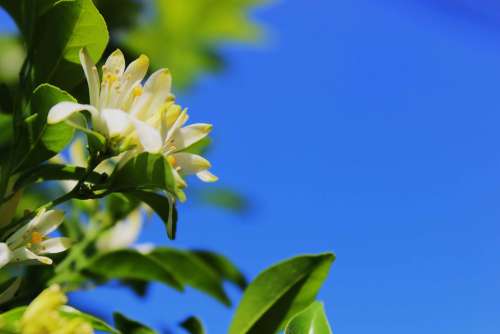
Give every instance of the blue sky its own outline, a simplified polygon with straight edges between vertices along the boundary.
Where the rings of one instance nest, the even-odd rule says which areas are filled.
[[[216,146],[210,156],[222,184],[240,189],[251,198],[253,210],[245,217],[190,203],[181,206],[178,240],[168,243],[159,220],[148,225],[140,239],[180,247],[206,248],[222,252],[235,261],[250,278],[276,261],[298,254],[334,251],[338,258],[320,295],[337,333],[497,333],[500,326],[500,112],[500,27],[494,19],[500,18],[500,6],[491,1],[416,1],[374,0],[340,1],[286,1],[258,11],[254,16],[272,30],[267,44],[260,47],[232,47],[224,49],[230,67],[221,75],[204,77],[192,92],[181,97],[181,102],[190,108],[192,120],[214,122]],[[174,324],[190,313],[203,317],[210,333],[223,333],[227,330],[232,311],[193,290],[181,295],[165,287],[154,284],[146,301],[137,300],[130,292],[104,287],[91,294],[73,296],[73,300],[109,314],[117,309],[160,329],[164,323]],[[230,291],[235,301],[241,296],[234,288]]]

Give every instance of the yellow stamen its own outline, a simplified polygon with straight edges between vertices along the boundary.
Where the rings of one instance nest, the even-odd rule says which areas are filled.
[[[105,76],[104,81],[109,82],[109,84],[111,84],[115,81],[117,80],[117,76],[111,73],[106,73]]]
[[[170,155],[168,156],[167,157],[167,161],[171,164],[169,165],[175,166],[176,162],[176,160],[174,156]]]
[[[132,93],[134,97],[138,97],[138,96],[142,95],[143,90],[141,86],[139,85],[135,87],[134,86]]]
[[[33,231],[31,235],[31,243],[34,244],[40,244],[43,240],[44,236],[40,232],[34,231]]]

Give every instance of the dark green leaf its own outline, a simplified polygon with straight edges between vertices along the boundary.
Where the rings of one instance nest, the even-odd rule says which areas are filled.
[[[60,102],[65,101],[75,102],[75,100],[67,93],[54,86],[43,84],[35,89],[31,102],[30,101],[32,115],[25,120],[22,131],[20,147],[16,149],[18,165],[15,170],[17,171],[32,167],[52,157],[64,149],[70,142],[73,137],[74,129],[63,122],[51,125],[47,124],[47,116],[51,107]]]
[[[325,334],[332,334],[332,331],[325,313],[323,303],[316,301],[311,304],[311,305],[291,319],[285,330],[285,334],[300,334],[304,333]]]
[[[175,194],[176,188],[171,168],[163,155],[144,152],[130,159],[122,166],[114,171],[110,180],[110,187],[116,191],[125,190],[129,190],[137,188],[157,189],[169,191],[170,193]]]
[[[108,34],[106,24],[103,18],[95,7],[92,0],[59,1],[41,17],[36,35],[36,42],[34,50],[34,58],[35,82],[49,82],[54,83],[61,87],[70,88],[79,83],[82,77],[82,71],[79,64],[79,50],[86,47],[90,55],[95,61],[100,58],[108,42]]]
[[[217,272],[207,265],[194,254],[188,251],[161,247],[163,248],[155,248],[149,255],[160,263],[170,272],[174,272],[181,282],[206,293],[228,306],[231,304],[230,301],[223,288],[223,281]]]
[[[86,173],[86,168],[68,165],[52,164],[45,164],[29,170],[20,176],[16,184],[15,189],[20,189],[32,183],[43,181],[58,180],[80,180]],[[96,172],[92,172],[87,178],[88,181],[92,183],[99,183],[105,181],[105,176]]]
[[[131,196],[136,199],[143,202],[149,206],[158,214],[166,226],[167,232],[168,237],[172,240],[176,238],[177,220],[177,212],[174,200],[167,195],[167,196],[160,195],[152,192],[142,191],[135,191],[126,193],[127,196]]]
[[[229,334],[260,333],[276,333],[292,317],[312,303],[327,276],[329,269],[335,257],[331,252],[326,254],[298,256],[277,264],[260,273],[250,284],[246,290],[238,307],[230,327]]]
[[[93,273],[108,279],[133,279],[149,281],[157,281],[168,285],[180,291],[183,291],[183,285],[176,276],[174,271],[167,270],[165,266],[153,258],[131,249],[127,250],[124,249],[102,254],[93,259],[86,267],[86,271]]]
[[[191,334],[205,334],[206,332],[204,328],[203,324],[199,318],[192,316],[190,316],[181,323],[180,326],[182,327]]]
[[[136,321],[126,317],[120,313],[116,312],[112,314],[115,322],[115,327],[119,329],[124,334],[156,334],[156,332],[150,328]]]
[[[199,191],[200,200],[205,203],[215,206],[230,210],[241,213],[245,212],[248,208],[248,202],[246,198],[242,195],[231,189],[227,188],[222,188],[212,187],[209,189],[203,189]]]
[[[247,285],[247,281],[243,274],[239,270],[230,260],[223,255],[208,251],[200,250],[194,250],[193,253],[202,260],[202,261],[219,275],[221,279],[230,281],[235,284],[243,290]]]

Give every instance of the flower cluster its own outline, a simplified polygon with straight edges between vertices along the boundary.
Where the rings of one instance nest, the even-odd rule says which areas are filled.
[[[62,223],[64,216],[61,211],[51,210],[49,211],[41,210],[33,219],[13,233],[5,242],[0,243],[0,269],[9,263],[26,262],[39,262],[45,264],[52,264],[52,260],[48,257],[43,255],[62,252],[68,249],[71,243],[69,238],[61,237],[50,238],[46,236],[56,229]]]
[[[213,127],[209,124],[201,123],[184,126],[188,119],[187,111],[175,103],[175,97],[171,94],[172,78],[168,69],[161,69],[155,72],[143,83],[149,64],[148,58],[143,54],[125,68],[125,60],[121,51],[117,50],[110,55],[102,67],[102,79],[100,80],[97,68],[84,48],[80,53],[80,58],[87,81],[89,90],[90,104],[82,104],[70,102],[61,102],[52,107],[48,116],[48,123],[53,124],[70,119],[77,112],[86,110],[90,113],[93,129],[106,137],[112,149],[118,152],[130,151],[134,153],[146,152],[163,154],[171,166],[178,187],[182,188],[186,186],[183,176],[195,174],[205,182],[214,182],[218,178],[208,171],[211,166],[209,161],[199,155],[184,151],[207,136]]]

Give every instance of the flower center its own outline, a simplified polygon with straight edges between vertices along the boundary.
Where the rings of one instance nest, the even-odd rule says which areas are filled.
[[[138,97],[138,96],[142,95],[142,93],[143,91],[141,86],[137,86],[133,89],[132,93],[134,97]]]
[[[44,237],[43,234],[37,231],[33,231],[31,235],[31,243],[34,244],[39,244],[43,241]]]

